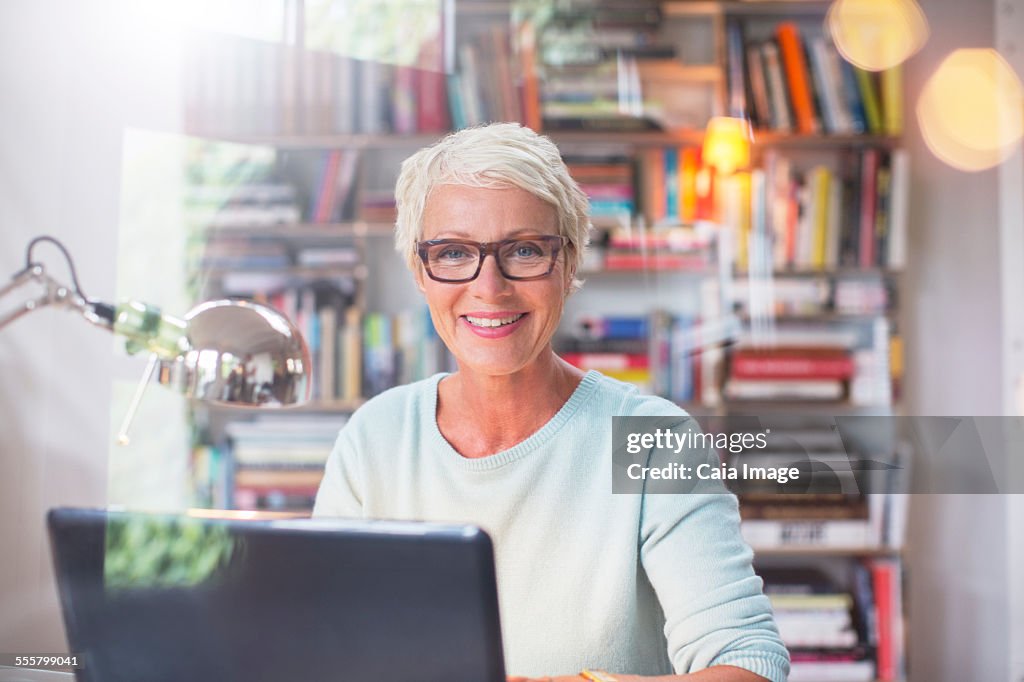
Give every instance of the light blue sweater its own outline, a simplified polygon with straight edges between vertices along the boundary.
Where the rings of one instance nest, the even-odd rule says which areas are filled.
[[[442,437],[436,422],[437,387],[443,375],[387,391],[360,408],[341,432],[327,465],[313,515],[471,522],[484,528],[494,539],[503,635],[509,675],[571,675],[586,667],[643,675],[692,672],[721,663],[745,668],[776,682],[787,679],[789,657],[779,638],[761,582],[751,569],[752,552],[740,538],[737,500],[730,494],[612,494],[612,416],[686,416],[677,406],[659,398],[641,395],[634,387],[590,371],[557,414],[533,436],[505,451],[479,459],[465,459]]]

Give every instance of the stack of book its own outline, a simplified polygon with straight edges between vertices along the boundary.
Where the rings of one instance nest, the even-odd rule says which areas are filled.
[[[277,238],[258,235],[237,236],[229,234],[213,234],[206,240],[198,266],[204,270],[283,270],[291,266],[293,262],[289,245]]]
[[[196,187],[192,189],[192,200],[210,205],[217,204],[207,222],[211,228],[225,228],[271,226],[298,222],[301,216],[301,211],[295,187],[284,181],[266,181],[219,187],[215,186]]]
[[[233,481],[233,507],[237,509],[262,510],[307,510],[312,508],[326,461],[339,431],[347,419],[343,415],[292,417],[287,418],[262,416],[252,421],[233,421],[227,425],[226,432],[230,442],[234,470]]]
[[[617,379],[636,384],[641,390],[657,394],[680,403],[702,399],[704,357],[699,344],[698,321],[694,316],[672,315],[660,310],[645,316],[587,316],[577,321],[570,335],[558,338],[556,345],[560,355],[567,361],[583,370],[595,370]]]
[[[846,383],[854,376],[855,366],[851,354],[847,349],[825,346],[762,348],[741,348],[731,354],[725,392],[726,397],[733,400],[841,400],[846,394]]]
[[[676,55],[671,45],[658,42],[658,29],[662,16],[659,3],[649,0],[636,2],[604,2],[562,13],[556,12],[542,27],[538,25],[536,65],[542,76],[539,88],[539,112],[544,130],[594,130],[623,131],[656,128],[657,124],[645,114],[639,63],[648,60],[670,60]]]
[[[562,340],[559,345],[563,359],[583,370],[597,370],[613,378],[632,383],[647,391],[652,390],[652,367],[650,353],[650,318],[646,316],[586,316],[576,321],[572,337]]]
[[[809,493],[750,493],[741,495],[741,529],[744,539],[753,546],[761,548],[792,546],[804,546],[846,548],[876,547],[880,544],[881,524],[879,506],[884,499],[880,496],[835,492]],[[823,487],[829,484],[822,472],[815,472],[815,478]],[[832,479],[837,488],[840,484],[840,476]],[[798,463],[799,458],[794,456],[787,464]],[[765,466],[760,457],[754,466]],[[806,477],[808,469],[802,468]]]
[[[781,277],[766,279],[737,278],[732,287],[733,305],[737,312],[749,317],[760,315],[797,316],[808,316],[828,312],[832,309],[832,287],[827,279],[815,277]]]
[[[590,200],[590,218],[596,224],[629,225],[636,209],[633,160],[631,156],[615,151],[563,155],[563,160],[567,166],[571,175]]]
[[[604,270],[680,270],[700,273],[707,272],[712,264],[711,236],[705,231],[689,226],[676,226],[650,230],[636,230],[629,228],[618,228],[610,230],[605,241]]]
[[[781,638],[789,650],[792,661],[789,679],[799,682],[811,682],[815,680],[834,680],[848,682],[866,682],[875,679],[876,664],[871,655],[874,649],[864,640],[863,627],[854,616],[861,611],[852,594],[838,587],[827,575],[815,568],[791,568],[786,570],[772,569],[759,569],[765,583],[765,591],[771,602]]]
[[[877,316],[866,321],[837,319],[825,323],[795,320],[782,324],[764,326],[756,317],[738,336],[725,372],[724,393],[726,398],[737,401],[846,401],[855,406],[885,407],[892,404],[894,372],[901,365],[893,363],[894,349],[890,333],[890,322],[885,316]]]

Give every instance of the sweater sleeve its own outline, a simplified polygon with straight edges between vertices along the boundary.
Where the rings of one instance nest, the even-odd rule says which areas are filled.
[[[767,597],[763,593],[761,580],[752,569],[753,554],[740,535],[738,501],[723,486],[702,484],[693,492],[646,489],[642,500],[640,538],[641,561],[666,616],[665,632],[669,657],[676,672],[682,674],[717,665],[730,665],[748,670],[775,682],[785,682],[789,671],[789,655],[779,636]],[[714,451],[688,451],[682,456],[688,466],[719,462]],[[663,466],[670,461],[681,461],[679,454],[651,451],[651,466]]]
[[[351,420],[340,432],[326,463],[324,474],[317,493],[312,517],[335,517],[358,518],[363,516],[362,496],[358,463],[358,450],[353,433],[356,427]]]

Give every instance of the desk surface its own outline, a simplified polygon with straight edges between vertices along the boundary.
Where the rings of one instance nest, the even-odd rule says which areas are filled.
[[[0,682],[71,682],[75,679],[73,673],[67,672],[61,672],[23,668],[17,668],[5,666],[0,666]]]

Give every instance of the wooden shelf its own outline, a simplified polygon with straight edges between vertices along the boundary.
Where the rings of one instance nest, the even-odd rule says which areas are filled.
[[[892,319],[896,315],[895,311],[884,311],[876,313],[842,313],[831,311],[823,311],[816,313],[791,313],[768,315],[764,317],[765,321],[770,320],[774,322],[785,323],[816,322],[861,322],[872,321],[882,318]],[[737,317],[744,322],[748,322],[752,319],[749,313],[743,312],[737,312]]]
[[[711,269],[673,268],[615,268],[613,269],[596,269],[581,271],[577,275],[584,278],[593,276],[601,277],[632,276],[630,277],[663,275],[668,276],[683,276],[697,278],[717,277],[719,272]]]
[[[803,556],[834,557],[886,557],[901,556],[903,552],[901,548],[876,546],[870,547],[831,547],[810,545],[794,546],[752,547],[756,557],[799,557]]]
[[[832,0],[670,0],[662,4],[664,15],[668,17],[693,16],[722,14],[739,15],[777,14],[812,16],[824,16]]]
[[[889,277],[895,277],[901,275],[903,271],[894,269],[874,267],[869,268],[849,267],[845,266],[831,269],[796,269],[772,270],[764,274],[774,278],[811,278],[862,277],[866,278]],[[750,276],[749,271],[737,270],[732,274],[737,278],[746,278]]]
[[[202,409],[212,412],[225,413],[249,412],[263,414],[274,414],[278,415],[287,414],[302,414],[328,412],[347,413],[354,412],[366,401],[361,398],[356,400],[314,400],[304,404],[278,408],[273,411],[269,411],[264,408],[231,406],[214,403],[202,403]]]
[[[241,136],[197,131],[190,134],[228,142],[292,150],[353,149],[415,149],[435,143],[448,132],[410,135],[382,134],[273,135]],[[704,130],[680,129],[674,130],[629,132],[605,131],[541,131],[559,145],[569,147],[596,143],[635,147],[658,146],[696,146],[703,142]],[[899,138],[885,135],[836,135],[818,134],[812,135],[790,134],[754,130],[754,147],[820,148],[836,148],[870,146],[893,146],[900,143]],[[693,67],[693,74],[708,80],[708,67]]]
[[[245,225],[225,227],[207,227],[206,236],[217,236],[222,237],[235,235],[244,236],[263,236],[287,239],[304,239],[358,237],[362,236],[373,237],[393,236],[395,227],[392,223],[359,221],[334,223],[306,223],[263,225]]]
[[[201,267],[196,270],[197,277],[205,277],[219,278],[233,274],[253,274],[289,276],[306,278],[350,276],[360,279],[366,276],[366,266],[361,264],[353,265],[337,265],[317,267],[296,266],[274,267],[223,267],[207,268]]]

